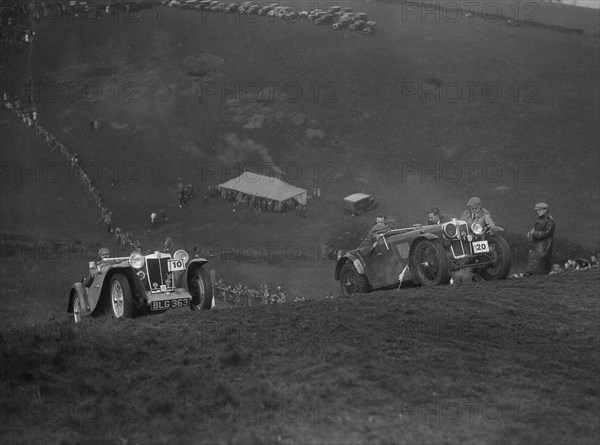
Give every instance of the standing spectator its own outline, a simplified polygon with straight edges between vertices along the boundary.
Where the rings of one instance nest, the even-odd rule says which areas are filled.
[[[167,237],[164,243],[164,251],[166,252],[170,252],[174,250],[174,243],[171,237]]]
[[[489,211],[481,206],[481,202],[480,198],[476,197],[472,197],[467,203],[467,210],[465,210],[461,216],[461,219],[467,221],[470,227],[473,223],[477,223],[484,227],[488,226],[495,227],[495,224],[492,219]]]
[[[153,212],[152,212],[150,216],[151,220],[151,229],[154,230],[157,228],[157,213]]]
[[[114,234],[117,242],[120,246],[122,243],[122,233],[120,227],[116,227],[114,231]]]
[[[168,221],[167,214],[166,216],[166,211],[164,209],[160,209],[162,210],[159,210],[158,215],[161,219],[162,222],[165,223]]]
[[[527,234],[530,241],[530,246],[529,259],[526,271],[523,275],[528,276],[535,274],[548,274],[552,266],[552,250],[553,238],[555,227],[555,222],[548,212],[549,207],[547,203],[542,202],[535,205],[534,209],[537,215],[533,228]]]
[[[105,214],[104,219],[105,226],[108,233],[112,233],[113,232],[112,227],[112,212],[109,212]]]
[[[185,192],[183,189],[179,194],[179,207],[182,208],[186,206],[187,206],[187,201],[186,197]]]

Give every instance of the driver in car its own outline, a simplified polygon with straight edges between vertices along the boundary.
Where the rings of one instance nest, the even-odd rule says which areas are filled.
[[[377,215],[375,224],[368,230],[368,235],[363,242],[360,247],[361,252],[366,255],[372,251],[376,245],[378,240],[382,234],[390,230],[391,229],[387,223],[385,215],[381,214]]]
[[[82,280],[83,287],[89,287],[93,282],[95,274],[100,270],[96,262],[90,262],[90,270],[88,276]],[[99,249],[98,256],[98,263],[100,263],[104,260],[110,258],[110,252],[108,248],[103,247]]]
[[[490,212],[486,209],[481,206],[481,202],[480,198],[476,197],[472,197],[467,203],[467,210],[464,211],[461,216],[461,219],[467,221],[470,227],[474,223],[479,223],[483,227],[489,226],[490,227],[496,227],[496,226],[492,219]]]

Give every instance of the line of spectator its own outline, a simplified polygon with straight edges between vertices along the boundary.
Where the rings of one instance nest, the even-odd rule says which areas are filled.
[[[114,235],[120,247],[132,250],[140,250],[142,246],[139,240],[134,240],[131,233],[123,231],[120,227],[114,228],[114,224],[111,211],[105,205],[97,188],[93,183],[80,163],[77,153],[71,153],[60,140],[44,127],[38,120],[37,112],[35,108],[29,109],[22,109],[20,102],[18,98],[14,98],[8,93],[4,93],[2,97],[2,104],[4,108],[12,112],[28,127],[32,127],[38,136],[45,140],[51,152],[58,150],[63,157],[65,157],[71,166],[78,174],[82,182],[86,185],[96,204],[101,215],[100,222],[104,222],[107,232]]]

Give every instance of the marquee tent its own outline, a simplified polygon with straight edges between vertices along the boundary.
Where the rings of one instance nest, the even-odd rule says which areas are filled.
[[[296,200],[300,205],[306,205],[307,199],[307,190],[290,185],[279,179],[272,177],[250,172],[244,172],[239,176],[219,185],[222,190],[230,190],[248,195],[269,199],[280,202],[292,199]]]

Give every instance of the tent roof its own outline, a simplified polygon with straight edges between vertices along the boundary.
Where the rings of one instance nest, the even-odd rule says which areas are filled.
[[[302,203],[306,204],[306,190],[301,188],[290,185],[279,179],[272,177],[250,172],[244,172],[239,176],[219,185],[223,188],[241,192],[245,194],[262,197],[278,201],[284,201],[288,199],[296,198]]]

